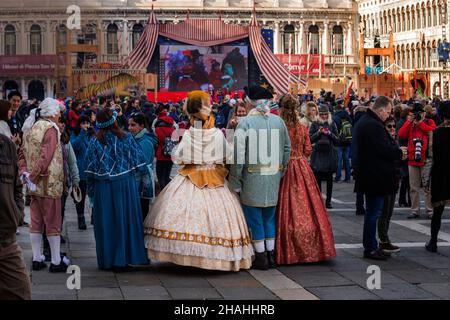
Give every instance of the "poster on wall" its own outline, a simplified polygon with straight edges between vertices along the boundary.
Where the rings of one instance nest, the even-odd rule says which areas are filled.
[[[160,45],[160,77],[159,81],[160,87],[160,91],[176,92],[198,90],[219,89],[232,91],[239,90],[248,85],[248,46],[222,46],[204,47],[185,45]]]

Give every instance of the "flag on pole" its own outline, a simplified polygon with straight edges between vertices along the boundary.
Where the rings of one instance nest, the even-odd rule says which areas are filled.
[[[308,48],[307,63],[307,67],[306,65],[307,71],[307,79],[309,79],[310,62],[310,57],[312,46],[311,40],[312,41],[311,33],[308,33]]]
[[[292,46],[292,34],[293,33],[289,34],[289,43],[288,52],[289,56],[288,61],[289,79],[288,84],[288,92],[290,92],[291,76],[291,70]]]

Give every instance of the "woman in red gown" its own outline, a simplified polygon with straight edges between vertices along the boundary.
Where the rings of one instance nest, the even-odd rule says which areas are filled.
[[[330,259],[336,256],[333,233],[326,209],[318,186],[307,159],[312,151],[309,135],[307,128],[300,124],[300,120],[297,114],[298,104],[297,100],[290,95],[285,95],[280,102],[280,115],[288,128],[292,148],[290,161],[286,173],[281,182],[277,212],[276,264],[290,264],[316,262]]]

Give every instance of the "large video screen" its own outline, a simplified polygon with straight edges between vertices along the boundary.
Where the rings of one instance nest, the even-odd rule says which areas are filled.
[[[160,45],[160,77],[164,76],[164,80],[160,78],[160,90],[173,92],[178,91],[206,90],[211,89],[218,90],[219,88],[232,91],[241,90],[248,84],[248,46],[222,46],[204,47],[185,45]]]

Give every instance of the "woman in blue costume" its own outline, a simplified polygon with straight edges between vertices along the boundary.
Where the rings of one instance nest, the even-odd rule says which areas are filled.
[[[90,141],[86,157],[87,168],[86,170],[88,195],[93,205],[94,233],[96,241],[97,259],[99,268],[104,270],[115,269],[121,270],[132,265],[148,264],[144,243],[143,228],[140,200],[140,196],[136,182],[135,174],[148,174],[147,165],[140,147],[131,135],[121,130],[117,123],[117,113],[108,108],[97,113],[97,126],[99,130],[95,138]]]

